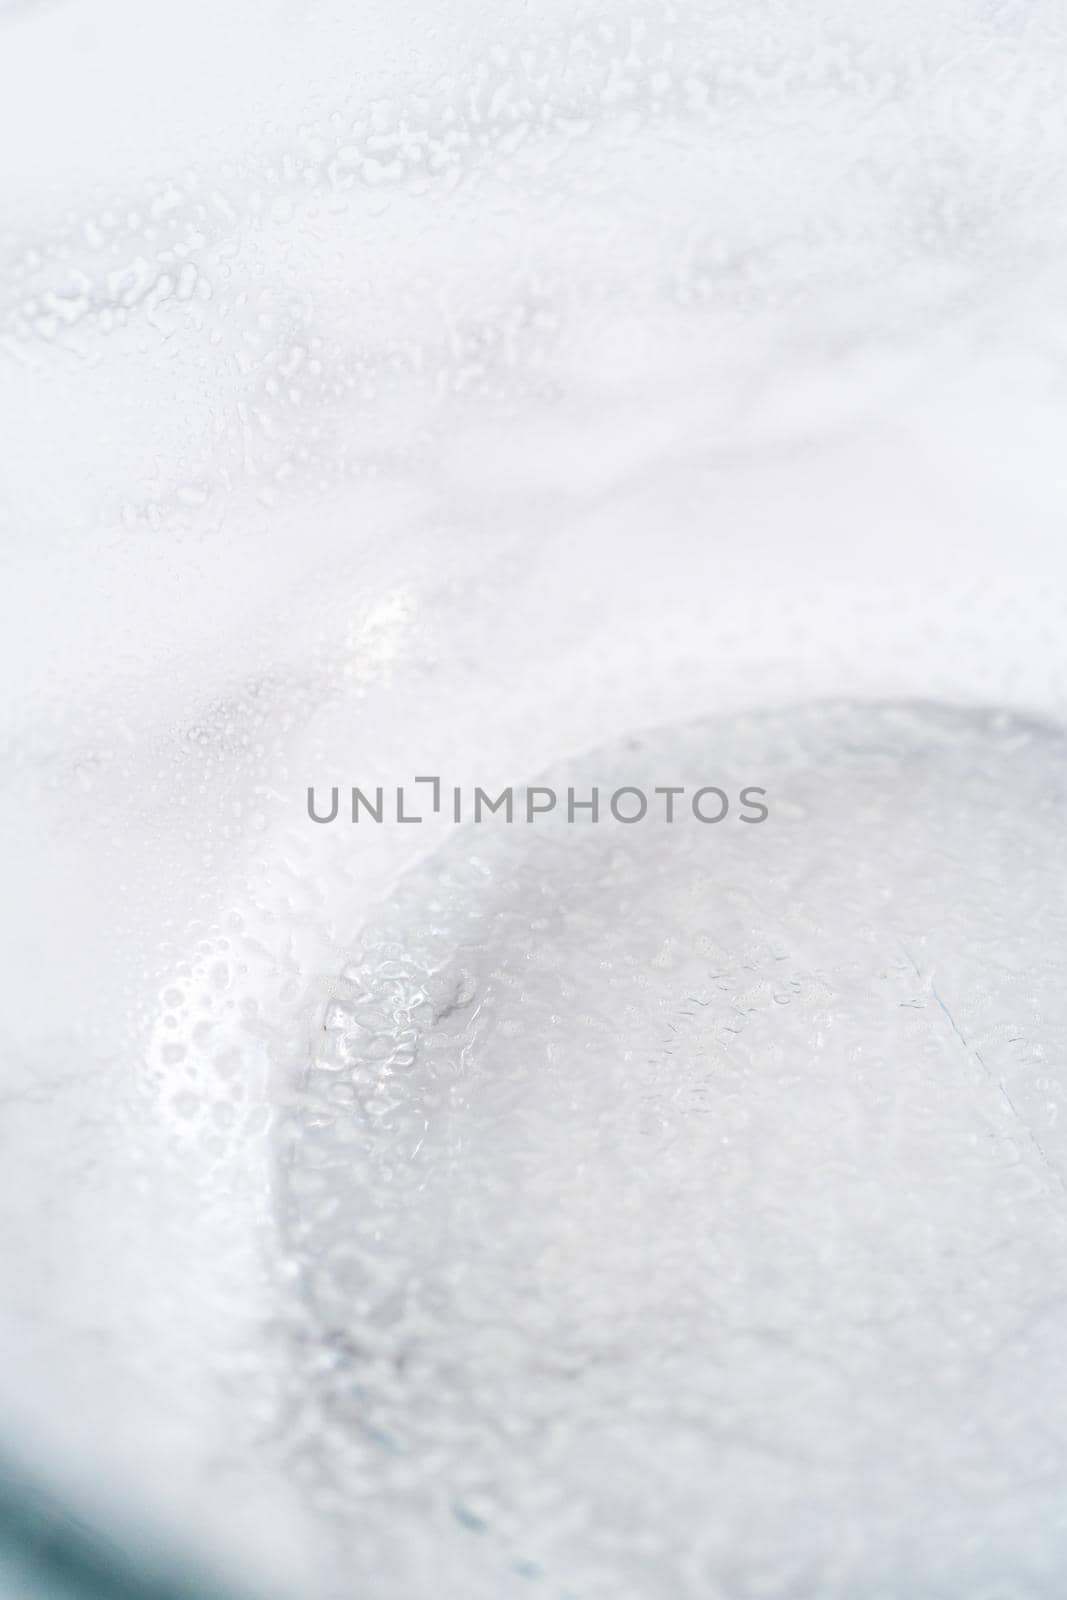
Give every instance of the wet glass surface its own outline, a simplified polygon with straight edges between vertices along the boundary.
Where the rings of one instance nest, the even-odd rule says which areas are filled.
[[[260,1597],[506,1597],[972,1595],[980,1582],[1041,1597],[1062,1589],[1063,816],[1067,54],[1060,6],[607,4],[189,5],[148,16],[129,0],[0,4],[0,527],[5,680],[0,798],[0,1326],[1,1584],[18,1596],[248,1590]],[[578,821],[314,825],[305,793],[410,784],[418,773],[463,786],[766,785],[768,820]]]

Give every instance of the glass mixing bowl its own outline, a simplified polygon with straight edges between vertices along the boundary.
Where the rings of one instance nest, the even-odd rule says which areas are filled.
[[[3,1113],[0,1119],[0,1591],[16,1596],[222,1595],[449,1600],[1060,1594],[1067,1560],[1064,1264],[1064,804],[1065,46],[1059,5],[714,5],[656,0],[341,7],[308,0],[152,12],[124,0],[0,5],[0,400],[5,587]]]

